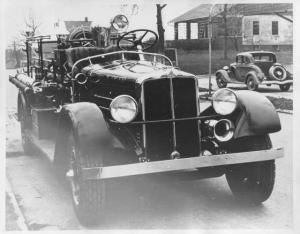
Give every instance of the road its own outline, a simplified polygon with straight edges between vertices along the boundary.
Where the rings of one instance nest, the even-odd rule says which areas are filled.
[[[293,128],[292,123],[293,115],[280,114],[282,129],[279,133],[270,134],[274,147],[285,146],[285,157],[276,161],[277,170],[276,181],[272,196],[262,206],[248,206],[237,202],[232,195],[227,184],[225,177],[183,182],[165,182],[159,178],[147,177],[124,179],[111,184],[109,188],[110,194],[106,221],[95,229],[199,229],[245,229],[283,229],[292,227],[292,214],[293,210],[292,189],[292,134]],[[7,88],[8,94],[7,103],[8,119],[6,123],[7,129],[7,153],[6,168],[7,177],[28,225],[30,230],[63,230],[86,229],[80,226],[74,214],[68,190],[57,180],[47,159],[41,155],[24,155],[21,147],[19,125],[15,119],[16,97],[16,89],[9,83]]]
[[[260,85],[258,91],[261,93],[267,96],[278,97],[280,97],[288,99],[293,99],[293,87],[292,85],[288,92],[281,92],[278,86],[279,85],[275,85],[269,86],[269,87],[265,85]],[[199,75],[198,78],[198,83],[200,88],[204,88],[208,89],[209,85],[209,80],[208,75]],[[246,85],[236,84],[228,84],[228,86],[227,87],[234,90],[247,90],[247,89]],[[212,86],[212,90],[217,90],[218,88],[215,80],[215,76],[213,74],[211,77]]]

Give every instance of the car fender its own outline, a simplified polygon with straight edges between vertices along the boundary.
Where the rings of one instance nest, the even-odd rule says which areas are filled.
[[[94,155],[107,150],[114,145],[113,144],[114,136],[110,132],[107,125],[103,115],[101,111],[96,104],[87,102],[79,102],[77,103],[69,104],[62,107],[59,117],[58,122],[58,128],[56,140],[55,150],[55,154],[59,154],[60,147],[64,147],[66,139],[68,135],[69,131],[73,131],[76,144],[80,151],[81,152],[86,155]]]
[[[17,103],[17,113],[18,121],[20,121],[21,113],[21,104],[23,104],[23,107],[24,105],[27,111],[27,114],[29,114],[29,110],[27,98],[25,93],[24,92],[24,91],[19,90],[18,94]]]
[[[227,71],[223,69],[218,70],[216,73],[215,73],[217,77],[217,74],[221,74],[223,79],[225,80],[223,81],[230,82],[231,81],[230,77]]]
[[[265,96],[260,94],[256,92],[246,91],[237,91],[236,94],[238,102],[238,105],[241,111],[241,114],[236,123],[236,127],[234,135],[235,138],[244,137],[242,136],[261,135],[276,132],[281,130],[281,126],[279,116],[275,109],[273,105]]]
[[[249,77],[250,76],[252,76],[254,79],[255,84],[260,84],[260,81],[258,77],[256,72],[255,71],[251,71],[246,74],[246,78],[245,82],[246,84]]]

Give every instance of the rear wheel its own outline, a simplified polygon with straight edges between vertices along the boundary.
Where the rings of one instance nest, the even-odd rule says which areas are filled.
[[[285,92],[289,90],[291,85],[289,84],[285,84],[283,85],[279,85],[280,90],[283,92]]]
[[[252,91],[256,91],[258,89],[258,85],[257,85],[253,76],[251,75],[250,75],[247,80],[247,84],[246,82],[248,90]]]
[[[228,168],[226,172],[226,178],[228,182],[230,188],[235,197],[240,200],[251,203],[259,203],[263,202],[269,198],[273,190],[274,183],[275,179],[275,163],[273,159],[268,161],[256,162],[237,165],[234,165]],[[263,150],[271,148],[271,143],[270,139],[268,135],[259,136],[247,137],[242,138],[235,143],[236,152],[243,152],[259,150]]]
[[[216,76],[216,82],[218,87],[221,88],[225,88],[227,85],[227,81],[226,83],[225,79],[222,74],[218,73]]]
[[[29,120],[27,111],[25,106],[22,102],[19,109],[20,113],[19,118],[21,130],[21,136],[23,149],[26,154],[31,155],[35,153],[36,151],[34,146],[30,139],[29,134]]]

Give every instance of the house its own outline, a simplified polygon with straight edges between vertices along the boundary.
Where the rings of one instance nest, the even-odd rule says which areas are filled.
[[[238,49],[242,46],[244,50],[249,47],[254,48],[270,47],[276,49],[280,47],[292,47],[293,41],[293,5],[289,3],[284,3],[280,4],[202,4],[195,8],[175,18],[168,23],[174,24],[174,38],[173,45],[185,46],[192,43],[196,48],[201,49],[200,47],[207,48],[209,32],[209,20],[211,16],[212,28],[212,45],[214,49],[219,49],[223,48],[224,42],[225,30],[224,15],[226,15],[227,27],[228,47]]]

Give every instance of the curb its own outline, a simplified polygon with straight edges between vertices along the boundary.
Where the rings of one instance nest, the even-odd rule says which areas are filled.
[[[26,226],[26,221],[21,211],[14,194],[11,187],[10,183],[6,177],[6,192],[9,197],[14,210],[18,218],[17,219],[17,224],[21,231],[28,231],[29,229],[27,225]]]

